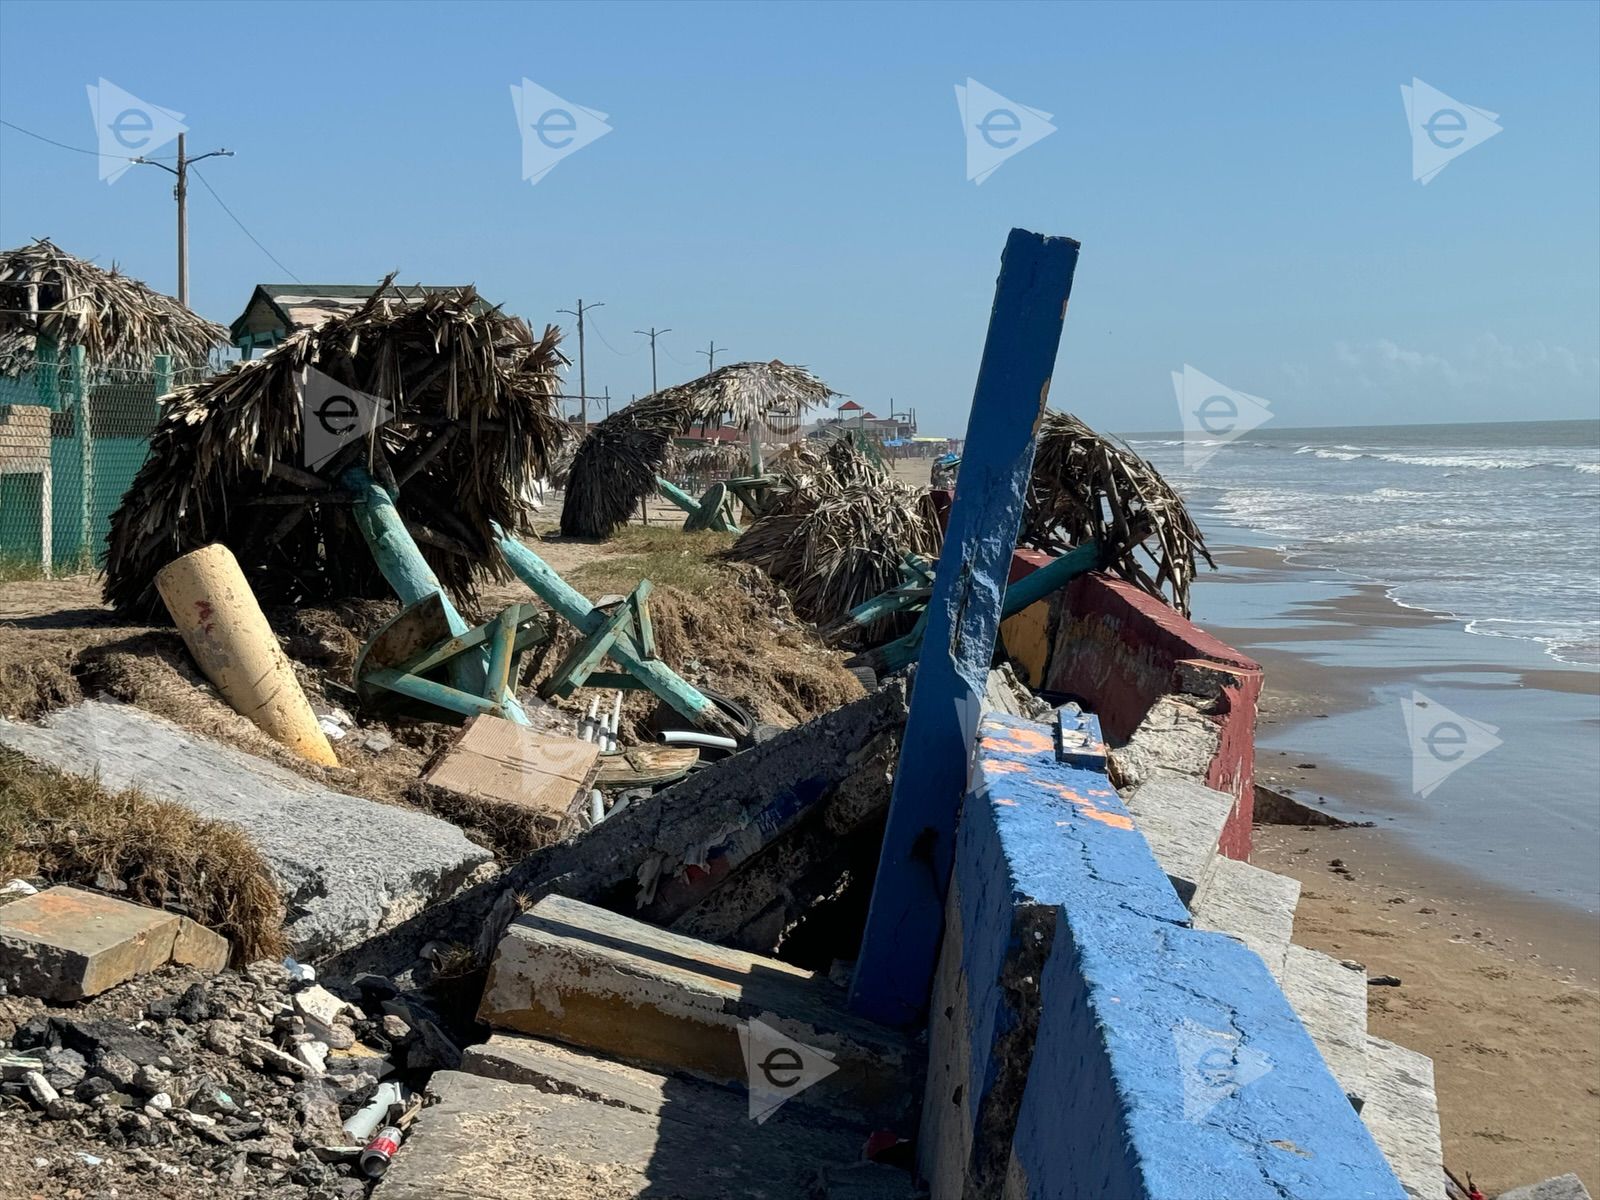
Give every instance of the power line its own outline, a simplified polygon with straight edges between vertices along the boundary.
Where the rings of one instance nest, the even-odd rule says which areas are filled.
[[[190,169],[223,210],[255,246],[298,284],[303,282],[256,238],[226,204],[197,168],[191,166]]]
[[[6,120],[0,118],[0,124],[53,146],[70,151],[97,157],[106,157],[135,162],[140,159],[130,156],[104,154],[99,151],[70,145],[55,140]],[[159,157],[170,158],[174,156],[142,156],[147,160]]]
[[[624,352],[619,351],[611,345],[591,317],[590,322],[596,334],[607,348],[615,355],[619,357],[630,356],[639,352],[637,348],[634,351]]]

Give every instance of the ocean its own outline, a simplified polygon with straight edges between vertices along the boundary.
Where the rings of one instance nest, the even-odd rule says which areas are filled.
[[[1185,469],[1180,436],[1130,434],[1125,440],[1182,490],[1203,530],[1210,519],[1256,531],[1293,560],[1380,584],[1398,604],[1457,618],[1472,635],[1523,640],[1557,663],[1600,666],[1600,420],[1257,430],[1230,444],[1209,443],[1215,455],[1197,468]]]
[[[1200,569],[1193,595],[1194,618],[1250,654],[1292,656],[1348,701],[1305,719],[1269,723],[1258,729],[1257,764],[1271,772],[1302,757],[1345,768],[1308,786],[1337,816],[1376,821],[1418,849],[1499,888],[1595,914],[1600,911],[1600,421],[1256,430],[1188,469],[1178,435],[1129,435],[1125,440],[1177,485],[1212,547],[1266,547],[1282,553],[1285,568]],[[1478,731],[1469,754],[1426,750],[1429,721],[1436,730],[1451,722]],[[1416,614],[1417,620],[1390,621],[1360,606],[1373,589]]]

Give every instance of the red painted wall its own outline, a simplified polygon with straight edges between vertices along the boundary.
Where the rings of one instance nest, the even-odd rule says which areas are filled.
[[[1155,702],[1165,695],[1198,694],[1212,699],[1206,716],[1218,726],[1220,741],[1206,778],[1207,785],[1235,796],[1235,806],[1220,843],[1223,853],[1237,859],[1249,858],[1253,809],[1254,726],[1263,675],[1259,664],[1207,633],[1167,605],[1123,581],[1098,574],[1078,578],[1052,600],[1052,648],[1044,688],[1080,696],[1100,718],[1104,735],[1114,743],[1126,740]]]

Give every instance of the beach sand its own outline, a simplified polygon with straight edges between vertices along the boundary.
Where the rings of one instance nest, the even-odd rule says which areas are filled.
[[[1562,697],[1592,697],[1600,679],[1595,671],[1510,667],[1503,661],[1441,661],[1433,642],[1468,651],[1495,640],[1472,638],[1447,619],[1398,606],[1373,585],[1345,584],[1333,596],[1302,586],[1302,571],[1269,549],[1230,546],[1196,598],[1196,620],[1263,664],[1266,681],[1257,726],[1257,780],[1333,814],[1376,822],[1373,828],[1344,829],[1257,826],[1253,862],[1302,881],[1294,940],[1330,954],[1363,962],[1371,975],[1396,975],[1401,986],[1369,988],[1370,1030],[1433,1057],[1446,1161],[1459,1176],[1469,1171],[1487,1194],[1574,1170],[1593,1192],[1600,1189],[1600,920],[1584,902],[1583,887],[1554,888],[1540,880],[1549,856],[1494,837],[1484,787],[1502,784],[1505,773],[1447,795],[1454,808],[1430,808],[1416,799],[1390,756],[1372,751],[1386,717],[1373,695],[1423,676],[1431,693],[1450,675],[1482,680],[1472,704],[1493,714],[1492,688],[1512,689],[1519,709],[1562,708]],[[1572,852],[1600,855],[1600,845],[1578,827]],[[1464,827],[1485,834],[1469,844]]]

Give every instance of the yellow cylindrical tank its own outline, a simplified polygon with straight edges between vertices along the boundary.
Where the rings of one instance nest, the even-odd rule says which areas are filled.
[[[172,561],[157,574],[156,587],[195,661],[232,707],[268,734],[312,762],[335,767],[339,763],[296,677],[230,549],[214,543]]]

